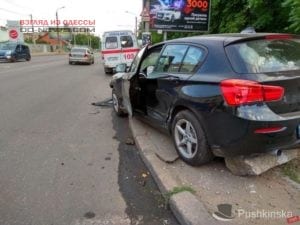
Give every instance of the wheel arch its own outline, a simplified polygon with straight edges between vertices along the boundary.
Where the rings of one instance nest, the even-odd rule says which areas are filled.
[[[199,110],[198,110],[194,107],[188,104],[178,104],[174,106],[170,111],[167,124],[169,133],[172,134],[172,124],[175,117],[180,111],[187,110],[191,112],[197,119],[198,120],[200,125],[203,129],[209,146],[212,144],[211,135],[209,135],[208,129],[206,124],[205,121],[204,117]]]

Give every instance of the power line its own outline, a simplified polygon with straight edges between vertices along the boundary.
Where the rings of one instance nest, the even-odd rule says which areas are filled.
[[[28,14],[25,14],[17,12],[3,8],[0,8],[0,10],[14,14],[25,16],[28,16]]]
[[[14,0],[4,0],[5,2],[13,6],[24,9],[31,11],[32,11],[32,9],[25,6],[20,5],[14,2]]]

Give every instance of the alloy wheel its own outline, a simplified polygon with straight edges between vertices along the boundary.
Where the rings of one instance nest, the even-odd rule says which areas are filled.
[[[189,121],[185,119],[179,119],[175,125],[174,133],[175,141],[177,148],[184,157],[188,159],[192,159],[197,153],[198,145],[197,135],[195,129],[190,121]]]

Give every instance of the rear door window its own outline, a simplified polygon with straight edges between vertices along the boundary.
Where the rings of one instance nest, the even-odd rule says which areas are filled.
[[[127,36],[120,36],[121,47],[124,48],[128,48],[133,47],[133,41],[131,36],[125,35]]]
[[[86,52],[86,50],[85,49],[75,48],[71,50],[71,53],[80,53],[85,54]]]
[[[193,46],[185,45],[172,45],[174,44],[166,46],[158,61],[157,66],[154,72],[180,73],[193,73],[198,65],[203,61],[205,55],[205,51],[201,48]]]
[[[245,42],[231,45],[226,48],[230,61],[235,71],[241,73],[258,73],[275,72],[296,70],[300,70],[300,39],[264,39],[258,40]]]
[[[156,67],[155,71],[158,72],[165,72],[174,73],[179,72],[180,67],[183,59],[188,48],[188,45],[183,45],[169,44],[171,45],[167,45],[163,51],[163,52],[158,61],[157,67]]]
[[[110,37],[106,37],[105,42],[105,48],[110,49],[114,49],[118,48],[118,41],[116,36],[112,36]]]
[[[204,50],[201,49],[196,47],[190,46],[187,52],[187,53],[184,58],[179,72],[186,73],[190,73],[194,72],[196,68],[203,60],[205,54]]]

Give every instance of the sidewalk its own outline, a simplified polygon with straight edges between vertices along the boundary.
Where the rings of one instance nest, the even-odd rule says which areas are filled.
[[[199,167],[192,167],[186,164],[178,158],[170,137],[157,131],[145,124],[134,118],[130,118],[130,126],[137,146],[141,153],[141,157],[152,174],[159,188],[163,194],[170,197],[169,204],[171,209],[181,224],[197,225],[230,224],[271,225],[288,224],[287,217],[296,216],[300,216],[300,185],[291,181],[283,176],[279,167],[270,170],[259,176],[242,177],[233,175],[225,166],[224,160],[217,159],[206,165]],[[230,221],[224,222],[219,221],[213,218],[213,213],[218,211],[218,204],[229,204],[232,208],[232,217]]]

